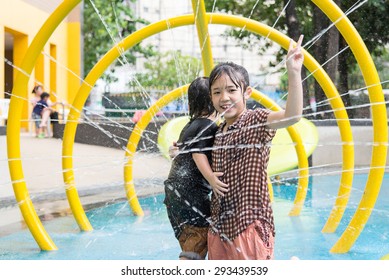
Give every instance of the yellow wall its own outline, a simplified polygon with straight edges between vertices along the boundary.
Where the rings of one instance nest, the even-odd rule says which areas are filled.
[[[13,64],[18,67],[20,67],[28,47],[28,35],[21,33],[17,33],[19,34],[14,34],[14,39],[13,60]],[[22,115],[22,120],[28,120],[29,113],[28,106],[24,106],[25,109],[23,110]],[[24,128],[28,128],[28,122],[23,122],[21,126]],[[16,78],[17,70],[16,72],[14,68],[13,75],[14,79]],[[26,105],[29,104],[26,101]]]
[[[49,67],[50,71],[49,75],[50,79],[50,88],[52,92],[57,92],[57,61],[56,63],[57,55],[57,50],[56,45],[52,44],[50,44],[50,57],[54,58],[49,62]],[[52,97],[52,101],[55,102],[57,101],[57,97],[53,95]]]
[[[38,60],[35,70],[31,74],[27,96],[30,98],[33,96],[31,92],[35,84],[42,83],[45,91],[50,92],[52,100],[59,100],[71,103],[81,81],[69,72],[71,71],[79,76],[81,72],[81,51],[80,38],[81,32],[79,19],[76,15],[81,11],[78,5],[79,10],[75,12],[69,21],[69,18],[58,27],[49,40]],[[22,61],[26,49],[42,25],[50,15],[56,4],[50,0],[45,1],[22,0],[15,0],[11,1],[0,1],[0,58],[4,62],[4,37],[5,31],[14,35],[14,54],[13,58],[16,65]],[[4,63],[0,63],[0,98],[4,98]],[[32,109],[30,104],[26,101],[27,106],[23,115],[23,119],[28,118]],[[53,62],[48,56],[55,54],[57,62]],[[28,126],[23,124],[22,127],[27,128]]]
[[[45,80],[44,74],[45,72],[45,62],[44,55],[42,54],[40,54],[37,60],[35,67],[35,83],[42,83],[42,85],[46,85]]]
[[[81,72],[81,65],[79,62],[81,59],[81,55],[80,48],[81,44],[80,39],[79,33],[80,35],[80,22],[73,22],[68,24],[68,38],[72,38],[68,42],[68,67],[75,73],[79,76]],[[73,102],[75,96],[81,83],[79,77],[72,73],[68,71],[68,98],[69,102]]]

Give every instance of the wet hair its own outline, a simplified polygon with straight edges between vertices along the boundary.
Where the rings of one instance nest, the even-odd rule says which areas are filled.
[[[36,94],[39,88],[42,88],[42,85],[37,85],[33,88],[32,93]]]
[[[215,110],[212,104],[210,95],[209,90],[209,79],[206,77],[199,77],[194,80],[190,85],[188,89],[189,116],[191,120],[203,116],[210,116]]]
[[[211,93],[211,87],[214,82],[224,74],[226,74],[236,86],[242,89],[242,92],[246,92],[245,91],[249,85],[249,75],[246,69],[243,67],[232,62],[222,62],[224,63],[219,63],[212,71],[209,78],[210,91]]]
[[[43,92],[40,97],[42,101],[44,98],[45,100],[45,98],[50,96],[50,94],[46,92]]]

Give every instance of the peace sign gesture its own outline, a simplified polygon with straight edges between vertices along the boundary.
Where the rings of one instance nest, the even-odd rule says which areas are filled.
[[[301,49],[301,45],[303,40],[304,35],[300,35],[300,36],[296,45],[297,46],[294,46],[294,42],[291,38],[288,51],[286,59],[286,65],[288,72],[293,71],[300,72],[303,64],[304,57],[303,53]]]

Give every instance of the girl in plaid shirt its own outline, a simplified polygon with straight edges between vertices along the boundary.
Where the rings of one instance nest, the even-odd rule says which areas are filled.
[[[253,110],[246,109],[246,100],[250,97],[252,90],[249,84],[249,75],[244,67],[231,63],[221,63],[214,68],[209,79],[212,103],[216,110],[224,116],[225,121],[221,124],[215,137],[212,155],[212,170],[218,174],[224,174],[218,178],[228,186],[228,191],[223,191],[221,195],[214,191],[212,196],[210,229],[208,233],[208,259],[272,259],[274,255],[274,241],[275,233],[273,215],[267,184],[267,166],[269,158],[271,141],[275,134],[276,129],[286,127],[298,122],[301,117],[303,100],[301,74],[301,70],[304,58],[301,49],[302,35],[296,45],[291,40],[287,56],[286,65],[288,73],[288,96],[285,110],[274,112],[262,108]],[[209,182],[214,190],[219,187]]]

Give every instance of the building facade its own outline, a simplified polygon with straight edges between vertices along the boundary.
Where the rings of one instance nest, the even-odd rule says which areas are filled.
[[[60,100],[71,104],[80,84],[82,47],[81,46],[81,17],[82,3],[74,9],[58,27],[48,41],[38,59],[29,80],[29,87],[28,98],[32,97],[31,91],[35,85],[42,85],[45,91],[50,93],[52,101]],[[62,1],[60,0],[12,0],[12,1],[0,1],[0,56],[4,62],[0,64],[0,99],[9,99],[12,92],[14,78],[29,46],[40,28]],[[29,116],[33,106],[26,99],[26,106],[24,107],[22,119],[22,128],[28,129]]]
[[[267,74],[272,71],[269,68],[269,61],[274,60],[275,54],[279,47],[276,46],[263,55],[259,55],[256,47],[251,50],[245,48],[232,38],[224,36],[226,30],[230,28],[229,26],[209,24],[208,28],[210,36],[213,58],[215,63],[226,61],[232,61],[245,67],[250,74],[253,85],[259,85],[261,89],[273,91],[279,86],[280,77],[280,73],[275,73]],[[184,55],[188,55],[197,58],[201,60],[201,53],[195,25],[191,25],[170,29],[150,37],[140,43],[143,45],[153,45],[154,49],[162,53],[174,51],[179,51]],[[130,4],[136,15],[152,23],[178,16],[193,13],[192,4],[192,0],[182,0],[178,1],[164,0],[155,0],[151,1],[136,1]],[[110,89],[110,93],[119,93],[126,92],[129,77],[135,73],[141,73],[144,69],[144,63],[148,60],[143,57],[139,57],[135,66],[131,65],[125,65],[117,68],[115,74],[119,81],[106,85],[101,79],[97,84],[97,88],[96,92],[103,92],[107,85]],[[137,29],[144,27],[144,25],[138,24]],[[188,83],[191,81],[182,81]]]
[[[269,61],[274,59],[275,49],[271,49],[266,53],[262,55],[258,55],[258,47],[255,47],[251,50],[243,48],[238,42],[231,38],[224,36],[226,31],[230,28],[229,26],[209,24],[208,27],[213,55],[215,63],[227,61],[232,61],[245,67],[249,73],[258,74],[265,72],[269,67]],[[149,43],[154,45],[158,51],[163,52],[174,50],[180,51],[184,54],[199,58],[201,58],[201,53],[195,24],[191,26],[186,26],[173,29],[158,34],[143,42],[145,44]],[[192,0],[173,1],[163,0],[157,1],[136,1],[136,14],[140,17],[152,22],[163,20],[173,17],[193,13],[192,4]],[[269,75],[267,83],[274,83]]]

